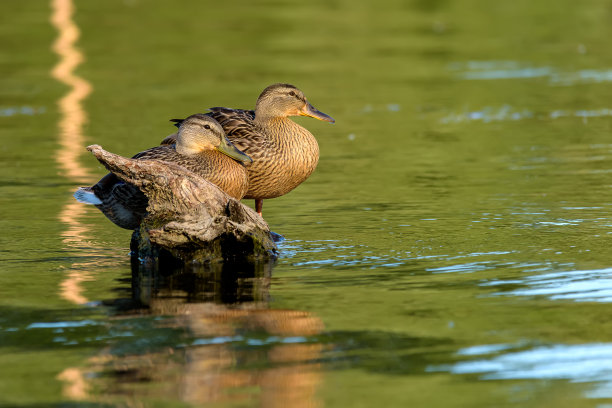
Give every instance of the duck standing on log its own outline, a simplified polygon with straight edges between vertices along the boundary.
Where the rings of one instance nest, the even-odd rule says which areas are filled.
[[[277,83],[265,88],[257,100],[255,110],[232,109],[220,107],[210,108],[208,115],[219,121],[229,140],[239,149],[251,157],[254,161],[247,169],[249,180],[249,186],[244,198],[255,199],[255,207],[258,214],[262,214],[263,200],[278,197],[288,193],[308,178],[317,166],[319,155],[318,143],[315,138],[308,130],[288,118],[292,116],[306,116],[333,123],[334,119],[314,108],[307,100],[302,91],[290,84]],[[176,133],[163,140],[162,145],[175,143]],[[183,120],[174,120],[181,127]]]
[[[211,116],[203,114],[195,114],[185,119],[180,125],[175,141],[171,144],[158,146],[136,154],[133,158],[141,160],[155,160],[174,163],[193,172],[214,184],[230,196],[239,200],[245,195],[248,189],[248,177],[244,163],[251,163],[252,159],[229,142],[221,125]],[[110,173],[93,186],[79,188],[74,195],[79,202],[96,205],[114,224],[126,229],[137,229],[147,212],[148,199],[137,187],[122,181],[114,174]]]

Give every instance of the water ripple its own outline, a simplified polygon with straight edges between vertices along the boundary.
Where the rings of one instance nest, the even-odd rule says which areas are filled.
[[[25,328],[28,329],[37,329],[42,328],[46,329],[53,328],[58,329],[89,326],[99,325],[101,323],[91,320],[84,320],[80,321],[71,321],[49,322],[36,322],[32,323]]]
[[[576,71],[565,72],[555,68],[547,66],[534,66],[528,63],[523,63],[515,61],[470,61],[466,63],[454,63],[449,66],[450,70],[455,71],[458,78],[466,80],[489,80],[514,79],[547,78],[551,85],[569,86],[577,84],[582,84],[612,82],[612,69],[584,69]]]
[[[327,267],[335,267],[358,266],[371,269],[382,268],[388,268],[412,265],[425,262],[438,262],[436,266],[431,268],[423,267],[425,271],[432,273],[468,273],[492,269],[500,266],[500,259],[493,261],[492,258],[514,253],[514,250],[480,252],[482,251],[468,252],[451,255],[447,253],[429,254],[424,251],[432,248],[416,247],[408,249],[390,249],[385,253],[373,248],[363,245],[352,245],[331,240],[311,241],[288,240],[280,245],[282,259],[291,260],[293,266],[307,267],[315,269]],[[320,254],[324,257],[313,257],[312,254]],[[448,264],[439,266],[440,261]],[[474,260],[474,258],[481,258],[484,260]]]
[[[20,115],[25,115],[30,116],[35,115],[42,114],[46,112],[46,108],[44,107],[18,106],[20,107],[15,106],[15,107],[0,108],[0,117],[8,117]]]
[[[426,372],[448,372],[459,375],[474,374],[480,374],[482,380],[565,380],[574,383],[582,383],[591,382],[597,384],[596,388],[585,392],[586,398],[612,398],[612,343],[592,343],[588,344],[571,345],[559,344],[547,346],[540,346],[525,350],[516,351],[471,361],[463,361],[450,365],[433,365],[426,368]],[[523,348],[525,344],[510,345],[506,344],[474,346],[457,351],[458,356],[491,355],[511,349]]]
[[[604,268],[606,269],[591,270],[556,272],[530,276],[526,278],[518,280],[495,280],[487,282],[481,284],[481,286],[493,286],[511,284],[513,285],[520,284],[526,287],[505,292],[498,292],[493,295],[514,296],[545,296],[552,300],[572,300],[580,302],[612,302],[612,268]]]
[[[442,124],[472,122],[478,122],[487,123],[505,121],[517,121],[530,119],[547,120],[553,120],[563,118],[579,118],[585,123],[589,118],[608,117],[612,116],[612,109],[608,108],[569,110],[553,110],[545,112],[537,112],[524,108],[516,108],[506,104],[500,107],[486,107],[475,110],[465,110],[461,112],[454,112],[447,115],[439,120]]]

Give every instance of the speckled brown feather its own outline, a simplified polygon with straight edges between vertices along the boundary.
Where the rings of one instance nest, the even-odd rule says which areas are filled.
[[[233,109],[220,107],[210,108],[209,115],[218,121],[224,129],[229,140],[239,149],[251,157],[254,161],[247,169],[249,180],[249,188],[244,198],[265,199],[278,197],[291,191],[309,177],[317,166],[319,155],[318,143],[314,137],[309,131],[288,118],[279,117],[266,122],[266,126],[259,126],[254,122],[255,112],[251,110]],[[174,143],[176,134],[172,134],[162,141],[162,145]]]

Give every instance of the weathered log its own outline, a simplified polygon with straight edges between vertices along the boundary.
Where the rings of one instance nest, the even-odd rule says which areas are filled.
[[[229,196],[211,183],[192,172],[174,163],[154,160],[140,160],[130,159],[105,151],[100,145],[92,145],[87,148],[109,171],[124,181],[138,187],[148,198],[147,214],[138,230],[134,232],[132,239],[132,249],[142,261],[149,262],[153,261],[157,262],[160,256],[173,258],[182,262],[205,262],[216,259],[233,260],[245,259],[249,260],[274,258],[277,253],[277,248],[267,223],[255,211]]]

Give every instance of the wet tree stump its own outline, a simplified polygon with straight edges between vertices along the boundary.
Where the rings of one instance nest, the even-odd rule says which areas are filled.
[[[160,258],[169,259],[183,263],[202,263],[220,259],[234,261],[272,259],[277,255],[277,248],[267,223],[255,211],[224,193],[216,186],[192,172],[174,163],[154,160],[138,160],[130,159],[105,151],[100,145],[92,145],[87,148],[109,171],[124,181],[138,187],[148,198],[147,214],[140,226],[139,230],[133,232],[131,248],[141,262],[159,262]]]

